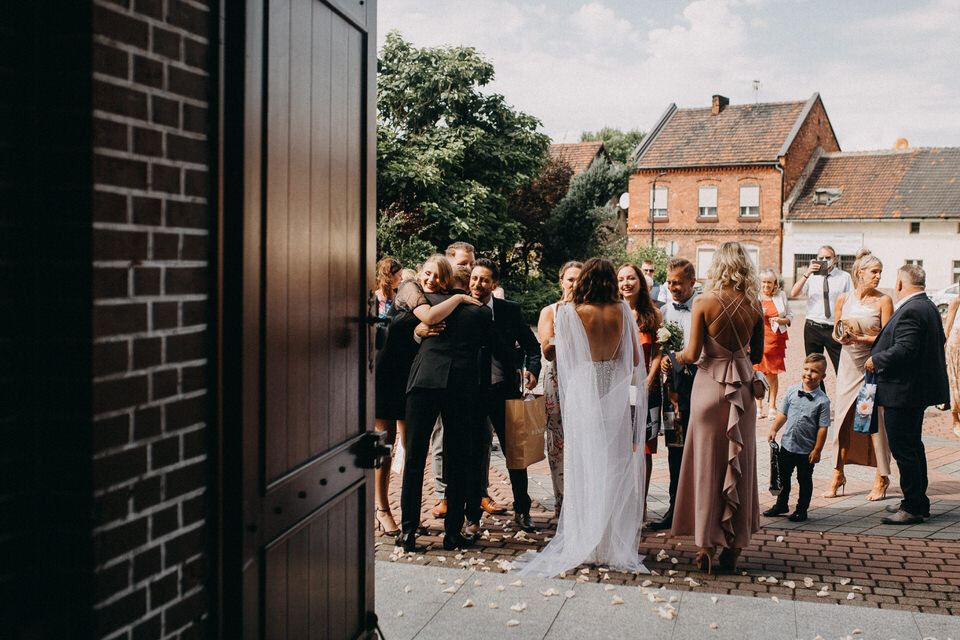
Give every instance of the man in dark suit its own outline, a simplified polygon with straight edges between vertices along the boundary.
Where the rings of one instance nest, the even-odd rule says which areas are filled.
[[[420,523],[423,475],[431,437],[438,415],[444,422],[443,445],[447,463],[443,471],[447,487],[447,508],[444,519],[444,548],[450,550],[473,543],[473,536],[461,536],[466,504],[470,521],[479,521],[479,487],[473,472],[482,442],[483,412],[482,393],[489,385],[492,320],[488,307],[464,303],[445,318],[443,332],[422,342],[412,365],[407,386],[406,425],[406,449],[401,496],[402,518],[400,544],[407,551],[414,551],[416,533]],[[425,294],[432,306],[448,298],[449,294]],[[465,293],[466,283],[459,283],[451,293]],[[469,279],[469,269],[464,267],[463,280]]]
[[[493,312],[493,331],[491,383],[485,395],[486,412],[501,444],[501,449],[506,450],[505,419],[505,400],[522,398],[521,385],[521,369],[526,369],[523,378],[523,386],[530,391],[536,386],[541,367],[540,345],[528,324],[523,320],[520,304],[492,296],[499,284],[499,269],[493,261],[479,258],[474,264],[470,282],[470,294]],[[508,470],[512,487],[516,523],[527,532],[536,530],[529,516],[531,501],[528,492],[528,480],[526,468]],[[490,447],[492,443],[492,433],[487,429],[484,453],[479,461],[480,485],[484,496],[488,485]],[[474,530],[468,522],[468,531]]]
[[[898,300],[893,314],[876,339],[864,368],[876,374],[875,423],[881,411],[884,418],[890,450],[898,465],[903,499],[898,507],[887,509],[895,514],[882,520],[886,524],[917,524],[929,516],[930,503],[926,493],[928,483],[925,451],[921,436],[925,407],[948,401],[949,394],[944,351],[945,338],[941,319],[935,306],[925,294],[925,274],[922,268],[914,265],[906,265],[898,271],[896,286]]]

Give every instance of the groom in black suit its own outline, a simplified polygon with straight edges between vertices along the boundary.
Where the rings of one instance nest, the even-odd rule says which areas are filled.
[[[521,398],[521,370],[525,367],[523,386],[530,391],[536,386],[541,367],[540,345],[529,326],[524,320],[518,303],[493,297],[492,293],[498,287],[499,269],[493,261],[479,258],[474,264],[470,284],[470,292],[472,296],[491,309],[493,315],[491,383],[485,397],[487,414],[504,450],[506,445],[505,424],[505,400]],[[527,469],[508,469],[513,492],[515,518],[519,527],[526,531],[536,530],[529,516],[531,501],[528,492]],[[488,430],[483,459],[478,461],[481,491],[486,495],[489,469],[489,454],[492,435]],[[468,532],[473,529],[468,524]]]
[[[881,520],[886,524],[918,524],[929,516],[930,503],[926,494],[928,483],[925,451],[921,436],[923,417],[926,407],[948,401],[949,394],[944,351],[945,338],[941,319],[936,307],[925,294],[925,272],[920,266],[904,265],[898,272],[896,287],[898,302],[892,315],[877,337],[864,368],[875,373],[877,387],[873,420],[877,422],[879,412],[883,412],[890,449],[898,465],[903,499],[898,507],[887,509],[896,513]]]

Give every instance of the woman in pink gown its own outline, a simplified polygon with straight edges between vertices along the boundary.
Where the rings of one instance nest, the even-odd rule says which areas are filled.
[[[692,535],[700,549],[697,558],[698,568],[711,572],[713,554],[718,546],[722,549],[719,559],[721,568],[734,570],[741,550],[759,528],[759,508],[756,463],[756,401],[752,393],[753,365],[762,360],[764,343],[763,312],[758,300],[759,283],[755,267],[739,242],[728,242],[715,253],[704,295],[698,296],[693,303],[689,345],[676,355],[678,364],[696,362],[698,369],[691,395],[690,417],[679,481],[672,530],[673,535]]]

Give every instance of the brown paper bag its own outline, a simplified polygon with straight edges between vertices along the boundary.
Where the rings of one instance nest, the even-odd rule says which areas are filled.
[[[509,399],[505,401],[505,434],[506,438],[505,449],[506,465],[508,469],[524,469],[545,458],[545,448],[544,433],[546,421],[545,398],[541,395],[528,394],[524,399]]]

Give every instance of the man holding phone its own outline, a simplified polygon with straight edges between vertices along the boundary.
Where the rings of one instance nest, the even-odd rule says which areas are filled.
[[[805,354],[826,352],[833,365],[835,374],[838,368],[841,346],[832,336],[835,321],[834,312],[837,299],[840,294],[854,289],[851,276],[839,268],[835,250],[831,246],[825,245],[819,248],[816,259],[811,261],[807,270],[792,288],[791,297],[797,297],[802,293],[807,295],[806,306],[806,320],[804,328],[804,340]]]

